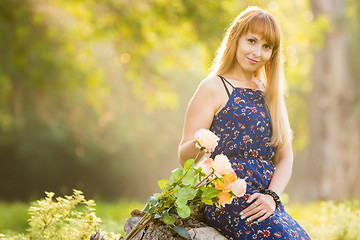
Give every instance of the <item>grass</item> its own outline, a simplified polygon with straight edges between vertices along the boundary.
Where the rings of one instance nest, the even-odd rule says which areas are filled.
[[[125,236],[125,232],[123,228],[127,220],[127,219],[131,217],[131,212],[135,209],[143,210],[145,203],[136,200],[124,199],[117,200],[119,201],[108,203],[110,202],[97,202],[96,215],[102,219],[101,229],[103,229],[108,232],[120,233],[123,236]]]
[[[17,233],[24,232],[28,227],[28,222],[27,220],[29,217],[28,211],[29,205],[21,202],[15,202],[11,203],[7,202],[0,202],[0,233],[2,233],[8,235],[13,235]]]
[[[360,200],[345,201],[340,203],[328,201],[321,201],[304,204],[292,203],[286,203],[286,197],[284,197],[287,212],[297,220],[300,224],[309,234],[313,240],[354,240],[360,239]],[[121,199],[111,202],[102,201],[98,201],[96,207],[96,215],[102,219],[101,229],[110,232],[119,233],[124,235],[123,227],[126,221],[130,216],[131,211],[137,208],[141,210],[144,206],[144,202],[130,199]],[[25,233],[28,226],[27,220],[29,217],[27,210],[30,204],[16,202],[12,203],[0,202],[0,238],[2,240],[1,234],[8,236],[13,236],[19,233]]]

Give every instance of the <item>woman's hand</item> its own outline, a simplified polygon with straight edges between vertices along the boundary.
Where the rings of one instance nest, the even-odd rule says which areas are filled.
[[[263,221],[273,214],[276,208],[276,204],[272,196],[264,194],[259,193],[255,193],[251,195],[247,201],[250,205],[240,213],[241,219],[246,219],[247,222],[258,220],[256,221],[261,222]]]

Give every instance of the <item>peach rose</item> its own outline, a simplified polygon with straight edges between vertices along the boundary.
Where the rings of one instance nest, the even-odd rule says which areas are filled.
[[[232,187],[232,185],[230,181],[227,177],[224,176],[223,178],[219,179],[218,178],[215,182],[215,189],[217,190],[221,190],[225,192],[230,192],[230,191]]]
[[[225,192],[221,191],[218,195],[219,203],[221,206],[225,206],[225,204],[230,204],[232,200],[231,194],[229,192]]]
[[[195,133],[194,140],[196,144],[196,147],[207,152],[213,152],[218,143],[218,141],[221,139],[214,134],[214,133],[206,129],[202,129],[204,128],[201,129]]]
[[[246,189],[247,185],[246,186],[246,181],[243,179],[238,178],[237,180],[230,184],[232,185],[231,188],[232,193],[238,197],[242,197],[246,193]]]
[[[231,164],[227,157],[225,155],[221,154],[220,154],[216,156],[213,162],[213,167],[215,174],[219,177],[224,175],[227,171],[232,169]]]
[[[212,167],[213,159],[209,158],[208,159],[201,162],[200,165],[200,166],[202,170],[202,172],[206,174],[206,176],[210,175],[212,172],[213,171],[211,167]]]
[[[230,182],[232,183],[236,181],[237,180],[237,176],[234,170],[232,168],[230,169],[229,169],[226,171],[224,176],[229,179]]]

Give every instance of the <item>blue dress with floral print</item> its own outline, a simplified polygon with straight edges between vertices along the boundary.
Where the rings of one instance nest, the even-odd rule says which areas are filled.
[[[214,205],[206,205],[205,212],[205,218],[208,224],[216,229],[229,239],[311,239],[300,225],[284,210],[284,206],[281,204],[270,217],[259,223],[257,221],[249,222],[240,218],[240,212],[251,204],[246,202],[250,195],[268,187],[274,172],[274,166],[272,162],[276,148],[270,145],[272,131],[270,115],[264,100],[264,94],[261,90],[246,88],[241,88],[233,87],[225,78],[221,77],[225,85],[225,81],[233,88],[232,92],[227,103],[214,118],[210,130],[220,137],[218,145],[210,157],[214,158],[217,155],[222,153],[228,157],[238,177],[246,180],[247,186],[245,197],[235,198],[231,204],[226,204],[225,207],[219,208]]]

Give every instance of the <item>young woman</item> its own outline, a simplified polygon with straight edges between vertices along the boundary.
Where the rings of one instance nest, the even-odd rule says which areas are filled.
[[[180,163],[183,165],[187,159],[194,158],[198,150],[193,142],[193,135],[201,128],[209,129],[221,138],[210,158],[222,153],[228,157],[238,177],[245,179],[247,183],[247,191],[244,197],[234,199],[231,203],[222,208],[218,208],[214,205],[206,205],[205,216],[207,223],[218,230],[229,239],[310,239],[306,233],[292,217],[286,213],[279,197],[284,190],[291,176],[293,159],[291,142],[292,136],[284,100],[284,79],[281,55],[281,34],[279,26],[274,17],[267,12],[257,7],[249,7],[233,21],[224,38],[213,63],[209,77],[202,81],[190,102],[187,109],[182,139],[179,148]]]

